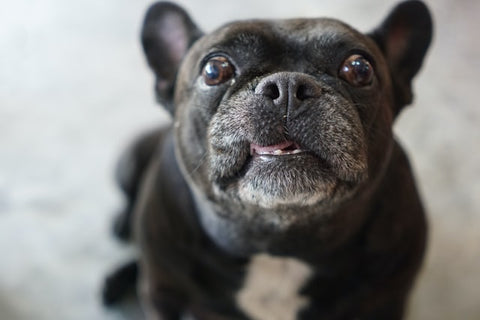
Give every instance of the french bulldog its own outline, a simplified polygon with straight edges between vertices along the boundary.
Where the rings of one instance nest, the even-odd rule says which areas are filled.
[[[125,239],[132,229],[139,248],[139,260],[128,265],[108,278],[104,298],[107,303],[114,303],[138,275],[139,293],[148,319],[178,319],[217,320],[250,319],[271,320],[308,319],[400,319],[404,316],[408,297],[421,264],[426,244],[426,218],[407,157],[392,133],[392,126],[401,109],[412,102],[412,80],[420,68],[432,38],[432,20],[428,9],[421,1],[400,2],[374,31],[364,34],[335,19],[250,20],[229,23],[210,33],[203,34],[182,7],[166,2],[153,3],[146,14],[142,31],[142,44],[149,65],[154,72],[156,98],[172,115],[171,125],[146,134],[131,147],[119,165],[118,178],[128,200],[127,211],[117,219],[116,232]]]

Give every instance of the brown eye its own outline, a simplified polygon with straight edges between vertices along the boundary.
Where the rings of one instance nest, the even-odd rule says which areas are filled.
[[[217,56],[212,58],[208,61],[204,67],[202,74],[204,80],[207,85],[212,86],[218,85],[226,82],[231,79],[234,75],[234,68],[227,58],[221,56]]]
[[[355,54],[347,58],[343,63],[339,71],[339,76],[348,82],[352,85],[358,87],[366,86],[372,83],[374,74],[373,68],[369,61],[361,55]]]

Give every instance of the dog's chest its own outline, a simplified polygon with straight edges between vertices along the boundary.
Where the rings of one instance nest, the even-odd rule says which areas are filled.
[[[261,254],[253,257],[247,268],[247,274],[243,286],[236,296],[237,302],[241,310],[255,320],[295,320],[298,312],[309,304],[309,298],[299,295],[299,291],[312,275],[312,269],[306,264],[296,259],[273,257],[265,254]]]

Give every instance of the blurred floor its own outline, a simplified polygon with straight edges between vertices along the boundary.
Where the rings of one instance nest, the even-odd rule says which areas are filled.
[[[133,311],[104,310],[99,303],[99,290],[103,275],[134,252],[117,243],[109,234],[110,220],[123,201],[112,182],[113,165],[122,147],[137,133],[165,119],[165,114],[153,103],[152,78],[145,65],[138,41],[139,25],[149,1],[107,0],[103,1],[20,0],[3,1],[0,12],[0,176],[0,319],[126,319]],[[410,319],[480,319],[480,109],[477,104],[480,66],[480,45],[478,41],[480,2],[472,0],[430,0],[429,4],[434,14],[436,27],[435,41],[423,70],[415,83],[416,98],[414,106],[403,113],[396,126],[397,133],[410,154],[430,216],[431,232],[428,258],[411,304]],[[341,0],[325,2],[316,0],[276,1],[274,5],[268,0],[212,1],[180,1],[186,6],[200,26],[208,31],[228,20],[252,17],[332,16],[343,19],[361,30],[369,30],[382,20],[395,1],[377,0]]]

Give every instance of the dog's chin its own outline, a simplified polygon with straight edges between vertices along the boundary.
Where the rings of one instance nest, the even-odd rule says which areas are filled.
[[[239,180],[238,187],[238,196],[241,201],[245,203],[271,209],[286,206],[309,206],[332,197],[336,185],[335,181],[324,169],[318,160],[313,156],[306,154],[299,154],[295,155],[273,156],[265,155],[253,156],[248,163],[245,171],[245,175]]]
[[[356,188],[357,183],[347,182],[338,179],[328,166],[325,161],[308,152],[295,153],[279,155],[270,154],[266,155],[250,155],[238,177],[221,188],[216,188],[217,192],[231,194],[246,206],[255,206],[267,209],[296,208],[319,205],[331,205],[350,196]]]

